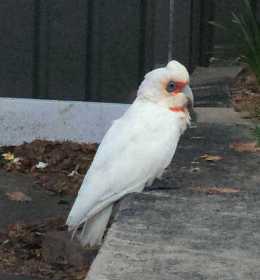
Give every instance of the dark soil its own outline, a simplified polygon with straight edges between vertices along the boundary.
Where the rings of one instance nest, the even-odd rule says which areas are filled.
[[[5,233],[0,233],[0,271],[8,272],[25,275],[36,276],[37,278],[50,279],[75,279],[79,280],[85,277],[90,265],[90,260],[92,260],[96,252],[92,251],[92,256],[88,256],[91,252],[84,252],[80,245],[76,245],[70,242],[69,238],[67,236],[63,218],[51,218],[36,224],[22,224],[18,223],[9,225]]]
[[[96,144],[82,144],[70,142],[55,142],[40,140],[36,140],[31,143],[27,143],[17,146],[1,147],[0,150],[1,154],[9,152],[14,154],[15,158],[19,158],[19,162],[7,161],[2,158],[0,162],[0,167],[8,171],[15,171],[23,173],[31,174],[43,188],[56,194],[76,194],[80,186],[84,176],[92,161],[97,148]],[[42,169],[36,167],[39,162],[48,163],[47,167]]]
[[[81,280],[85,278],[91,263],[97,252],[92,250],[82,248],[76,240],[71,241],[65,225],[66,218],[86,172],[92,161],[96,151],[96,144],[81,144],[69,142],[56,142],[37,140],[30,143],[26,143],[20,146],[0,147],[0,207],[2,215],[0,225],[0,278],[12,275],[10,279],[15,279],[16,275],[25,275],[26,279],[59,279]],[[37,168],[39,162],[48,164],[45,168]],[[11,158],[3,157],[5,153],[10,153]],[[21,195],[25,196],[25,201]]]

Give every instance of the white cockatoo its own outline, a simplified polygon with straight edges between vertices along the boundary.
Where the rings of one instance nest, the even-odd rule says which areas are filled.
[[[189,74],[185,67],[176,61],[170,61],[166,67],[153,70],[146,75],[138,90],[137,98],[121,118],[115,120],[101,142],[94,159],[85,177],[67,220],[68,229],[75,233],[82,226],[79,238],[83,246],[95,246],[101,242],[112,211],[113,204],[125,195],[132,192],[141,192],[145,186],[152,184],[155,178],[160,178],[173,157],[180,137],[190,123],[190,117],[187,104],[193,104],[193,96],[189,84]]]

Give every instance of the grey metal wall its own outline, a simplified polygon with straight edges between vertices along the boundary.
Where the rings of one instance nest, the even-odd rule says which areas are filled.
[[[164,64],[171,58],[178,59],[191,69],[196,65],[206,63],[211,43],[211,33],[207,23],[212,14],[211,0],[72,0],[1,0],[0,8],[0,96],[15,97],[73,100],[85,100],[109,102],[129,102],[134,98],[137,87],[145,72],[157,65]]]

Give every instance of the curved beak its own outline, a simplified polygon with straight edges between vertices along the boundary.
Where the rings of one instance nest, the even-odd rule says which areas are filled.
[[[186,85],[183,90],[183,92],[186,97],[188,101],[188,108],[191,108],[189,107],[193,108],[194,104],[194,97],[191,89],[190,86]]]

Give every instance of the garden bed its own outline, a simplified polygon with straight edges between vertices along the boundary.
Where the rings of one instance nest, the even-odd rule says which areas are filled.
[[[0,189],[2,196],[0,203],[4,209],[14,209],[12,211],[24,211],[24,220],[22,215],[11,223],[7,221],[5,226],[0,227],[0,274],[5,273],[32,276],[41,279],[71,279],[79,280],[84,279],[92,261],[96,254],[97,250],[88,250],[81,248],[77,241],[71,241],[65,225],[66,218],[86,172],[91,164],[97,148],[96,144],[82,144],[70,142],[57,142],[36,140],[31,143],[27,143],[17,146],[0,147],[0,176],[14,177],[13,186],[8,186],[8,180],[3,179],[4,184]],[[4,220],[8,213],[2,213]]]
[[[249,69],[245,68],[238,76],[234,82],[231,88],[232,96],[232,103],[236,111],[242,112],[245,118],[253,118],[260,121],[260,87],[257,81],[255,76]]]

